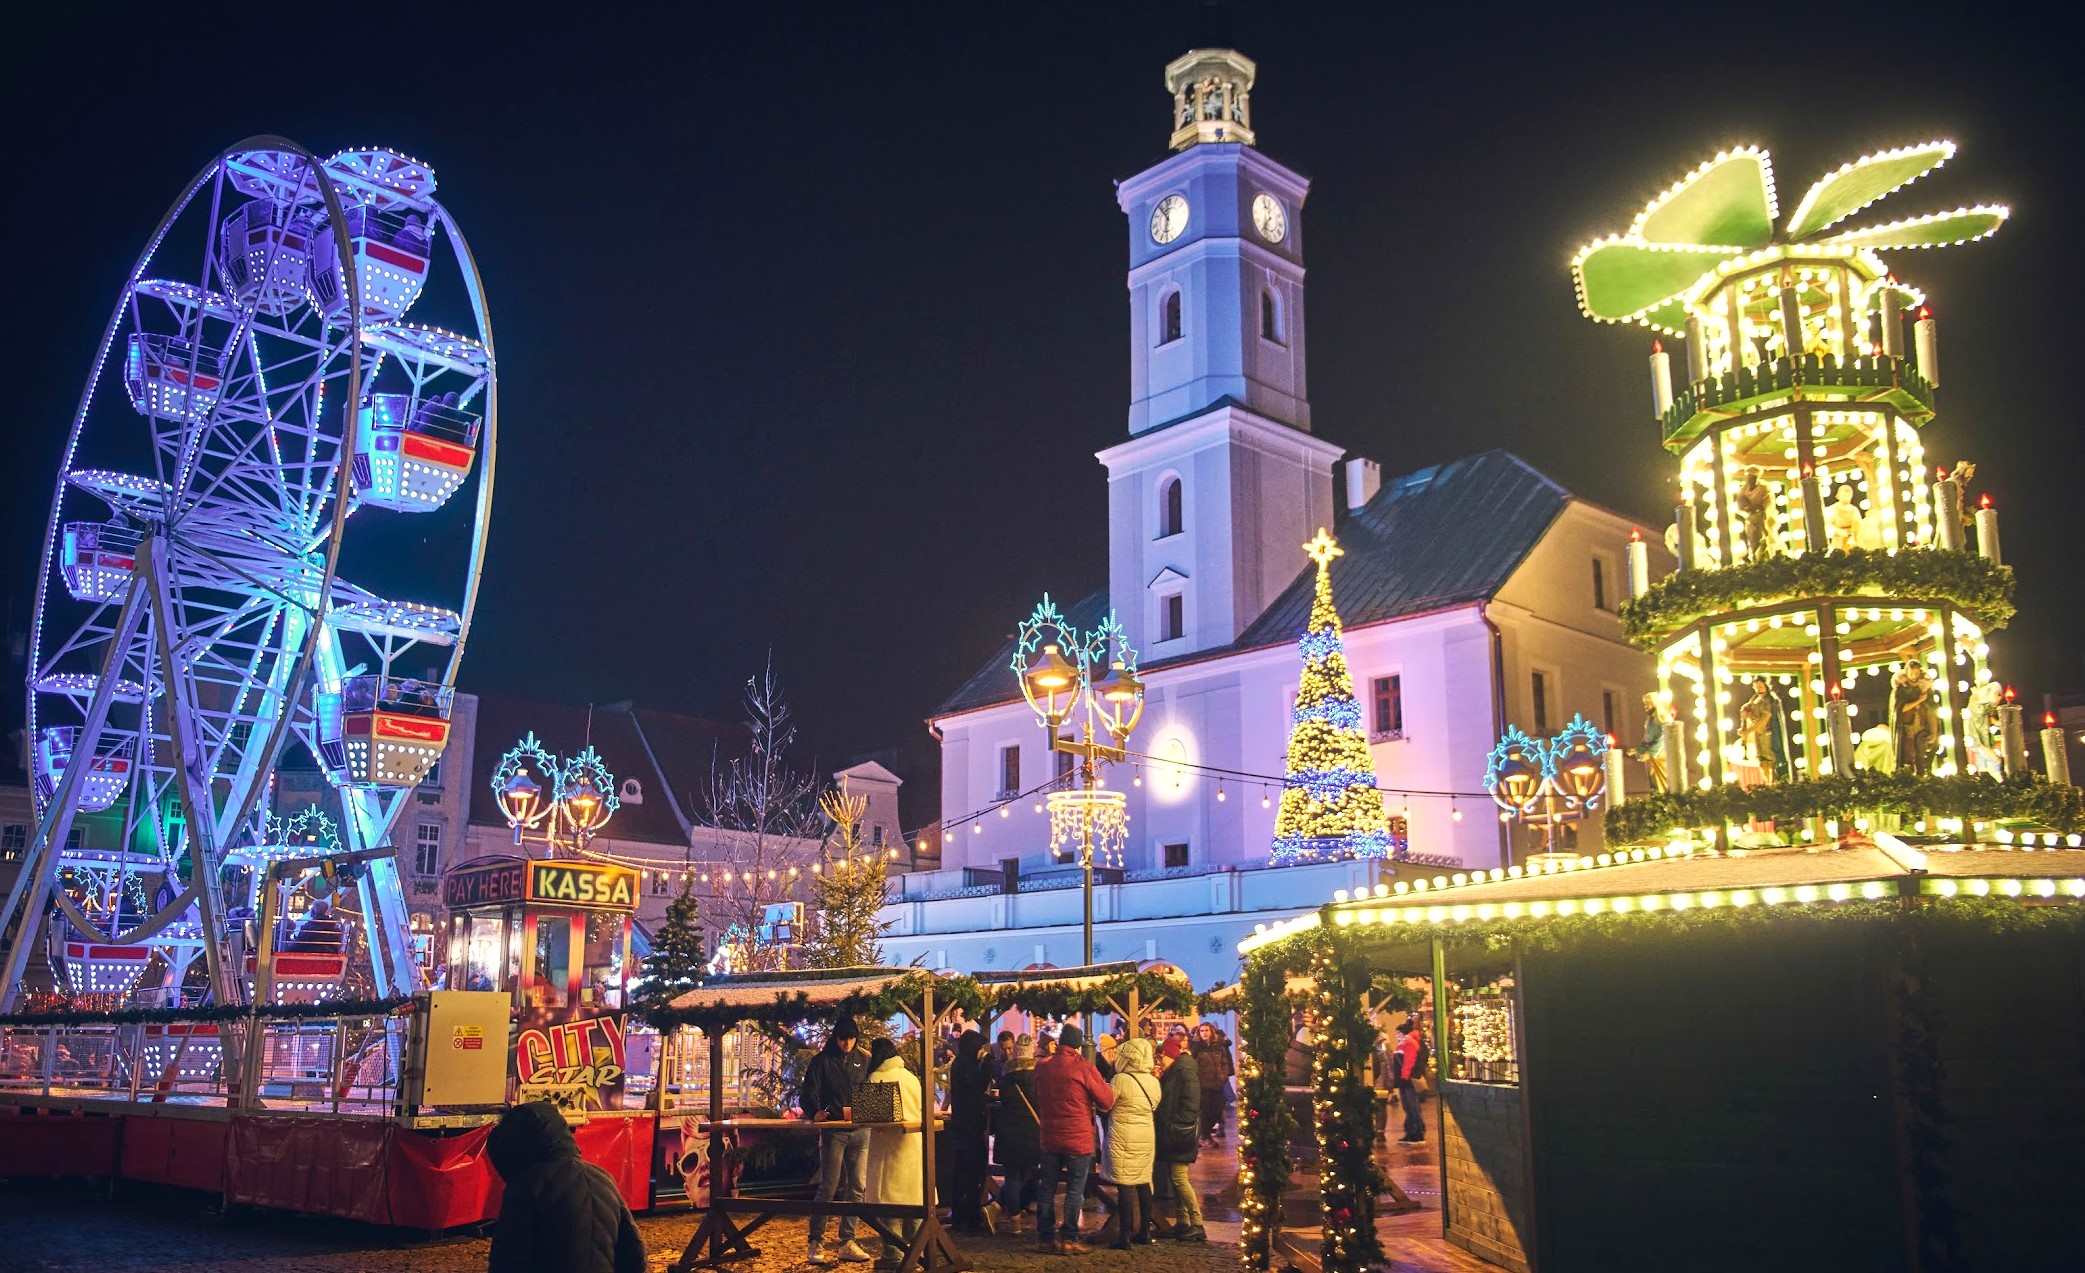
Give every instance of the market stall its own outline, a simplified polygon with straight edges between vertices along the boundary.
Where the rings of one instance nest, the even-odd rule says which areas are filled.
[[[957,1008],[975,1014],[985,1008],[985,997],[968,977],[939,977],[916,969],[852,968],[847,969],[736,975],[713,978],[645,1015],[661,1031],[699,1027],[710,1047],[710,1073],[722,1075],[726,1034],[751,1021],[784,1028],[846,1016],[884,1021],[903,1015],[913,1024],[923,1089],[932,1092],[933,1048],[942,1022]],[[808,1134],[854,1127],[923,1131],[920,1203],[827,1202],[738,1196],[729,1153],[711,1154],[706,1215],[671,1271],[681,1273],[759,1256],[748,1237],[776,1216],[821,1214],[862,1219],[893,1250],[902,1250],[898,1273],[952,1273],[969,1267],[938,1220],[935,1199],[935,1126],[931,1113],[920,1123],[726,1116],[724,1084],[711,1083],[709,1116],[699,1129],[713,1147],[742,1131]]]

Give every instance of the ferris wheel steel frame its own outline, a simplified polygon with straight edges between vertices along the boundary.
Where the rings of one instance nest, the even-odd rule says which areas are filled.
[[[497,434],[497,368],[481,273],[454,218],[433,196],[433,170],[388,151],[341,151],[328,160],[286,139],[261,134],[222,151],[191,180],[154,229],[116,301],[76,408],[43,539],[27,692],[29,732],[35,738],[39,692],[74,693],[93,681],[23,864],[0,912],[0,929],[19,912],[23,920],[0,968],[0,1011],[14,1007],[29,952],[51,901],[80,932],[117,945],[166,940],[173,925],[196,929],[217,1003],[242,1001],[241,969],[228,966],[220,877],[227,850],[251,820],[290,739],[299,735],[318,756],[317,720],[307,697],[315,682],[338,687],[350,671],[335,613],[343,599],[375,607],[376,621],[356,629],[384,664],[420,643],[449,645],[440,681],[444,711],[473,621],[486,549]],[[463,477],[477,483],[461,602],[451,632],[386,626],[387,603],[340,578],[340,553],[357,495],[356,465],[370,387],[391,354],[412,378],[412,402],[442,369],[461,372],[484,410]],[[140,724],[127,743],[128,794],[121,861],[143,827],[138,806],[172,791],[182,809],[188,879],[144,921],[125,929],[119,903],[105,932],[56,881],[85,783],[100,768],[112,707],[134,699]],[[419,296],[418,285],[390,317],[368,308],[342,189],[358,187],[364,215],[388,199],[427,215],[425,268],[433,264],[433,225],[440,223],[477,331],[476,340],[395,321]],[[157,496],[162,524],[139,536],[115,621],[103,624],[108,596],[68,640],[46,652],[44,640],[69,485],[102,498],[123,522],[126,497]],[[131,405],[146,418],[157,480],[73,469],[120,333],[131,328],[130,356],[186,352],[186,368],[165,360],[182,429],[173,482],[167,482],[163,403],[131,386]],[[377,855],[357,881],[376,991],[387,995],[422,985],[395,856]],[[309,288],[282,305],[275,272],[297,222],[323,215],[345,304],[325,313]],[[361,856],[384,844],[413,788],[340,784],[348,849]],[[211,189],[199,285],[146,279],[146,271],[207,184]],[[243,584],[244,600],[215,607],[186,598],[168,562],[168,540],[193,514],[198,527],[183,549]],[[220,272],[236,294],[230,246],[257,206],[268,217],[258,285],[242,304],[211,290]],[[264,362],[257,334],[263,313],[289,320],[266,329],[269,340],[308,349],[310,375],[270,387],[267,372],[308,355]],[[229,520],[230,533],[214,533],[207,512],[265,506],[271,493],[288,531],[271,543],[263,522]],[[224,372],[234,359],[250,359],[252,387],[224,433],[231,450],[209,451],[235,380]],[[177,335],[147,334],[141,294],[174,309]],[[94,675],[44,673],[97,642],[105,644]],[[150,827],[164,865],[162,891],[174,887],[178,853],[156,815]],[[370,338],[393,327],[418,333],[420,362]],[[212,321],[231,326],[218,360],[199,380]],[[230,700],[217,731],[196,700],[200,689]],[[283,440],[299,435],[287,407],[302,412],[302,466],[286,461]],[[325,418],[327,388],[344,380],[336,435]],[[254,199],[225,212],[226,184]],[[307,235],[303,269],[312,270],[318,244]],[[234,635],[258,622],[260,635],[242,646]],[[393,160],[409,180],[383,184]],[[205,622],[183,622],[189,611],[215,611]],[[218,772],[229,751],[237,758],[229,776]],[[245,650],[236,662],[213,649]]]

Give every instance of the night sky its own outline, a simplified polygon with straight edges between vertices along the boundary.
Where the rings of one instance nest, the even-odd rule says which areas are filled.
[[[1126,232],[1110,184],[1164,157],[1170,117],[1161,68],[1197,40],[1195,6],[953,6],[564,6],[472,22],[440,6],[186,6],[16,19],[0,71],[15,146],[7,185],[12,419],[7,423],[5,593],[10,636],[26,628],[34,558],[65,424],[116,288],[164,206],[217,149],[251,133],[279,132],[318,150],[382,143],[430,161],[486,275],[501,372],[500,453],[487,580],[463,686],[734,715],[737,686],[771,650],[822,765],[893,744],[932,761],[921,719],[995,647],[1043,590],[1072,599],[1104,582],[1105,485],[1093,451],[1123,438],[1127,393]],[[1263,150],[1314,180],[1305,211],[1311,394],[1317,432],[1398,472],[1489,446],[1508,446],[1586,497],[1661,519],[1674,467],[1655,443],[1641,330],[1594,326],[1575,313],[1569,255],[1724,144],[1770,147],[1785,209],[1820,172],[1871,149],[1945,135],[1963,146],[1953,163],[1867,215],[1883,220],[1982,200],[2011,203],[2016,218],[1991,242],[1893,259],[1940,313],[1944,391],[1930,457],[1972,456],[2001,510],[2023,616],[1996,642],[1998,671],[2027,697],[2085,685],[2077,577],[2079,421],[2067,376],[2079,365],[2081,82],[2057,33],[1972,5],[1929,16],[1899,5],[1854,37],[1848,11],[1731,6],[1596,18],[1457,4],[1420,19],[1372,4],[1353,12],[1241,6],[1233,41],[1260,64],[1253,119]]]

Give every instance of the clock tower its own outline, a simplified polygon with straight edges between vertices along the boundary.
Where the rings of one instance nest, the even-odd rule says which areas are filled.
[[[1311,436],[1307,395],[1302,213],[1309,182],[1259,151],[1253,126],[1254,62],[1233,49],[1195,49],[1168,64],[1164,79],[1172,103],[1169,157],[1117,185],[1117,201],[1128,223],[1131,379],[1127,442],[1099,453],[1110,479],[1110,599],[1140,651],[1152,661],[1229,644],[1291,580],[1301,567],[1301,544],[1332,517],[1331,467],[1341,450]]]

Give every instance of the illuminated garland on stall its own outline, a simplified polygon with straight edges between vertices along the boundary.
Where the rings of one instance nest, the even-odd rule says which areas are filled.
[[[1603,825],[1610,844],[1663,842],[1678,829],[1714,827],[1756,819],[1793,822],[1812,817],[1847,818],[1860,814],[1894,814],[1904,818],[1939,817],[1969,821],[2022,820],[2068,834],[2085,827],[2085,789],[2041,781],[2026,773],[2002,779],[1982,774],[1929,777],[1906,772],[1856,770],[1852,773],[1746,789],[1735,785],[1632,797],[1627,804],[1608,808]]]
[[[1239,1132],[1240,1240],[1242,1262],[1249,1273],[1267,1273],[1272,1265],[1274,1233],[1282,1213],[1282,1200],[1291,1172],[1289,1141],[1293,1120],[1285,1099],[1283,1065],[1292,1039],[1291,1008],[1287,995],[1288,967],[1279,951],[1271,949],[1246,957],[1241,977]]]
[[[1366,1014],[1361,987],[1347,984],[1348,945],[1319,929],[1312,954],[1313,1117],[1320,1154],[1320,1190],[1323,1208],[1322,1268],[1327,1273],[1353,1273],[1386,1260],[1376,1228],[1376,1198],[1382,1187],[1382,1174],[1373,1157],[1377,1097],[1365,1070],[1379,1033]]]
[[[1341,620],[1333,601],[1330,562],[1343,551],[1323,529],[1304,549],[1316,563],[1315,588],[1306,631],[1298,641],[1303,663],[1293,714],[1284,783],[1270,856],[1275,863],[1390,857],[1397,847],[1390,834],[1350,672],[1343,655]]]
[[[1619,613],[1627,640],[1653,651],[1672,633],[1709,618],[1779,600],[1842,597],[1848,606],[1859,604],[1863,592],[1898,603],[1952,606],[1973,615],[1987,630],[2005,626],[2014,614],[2012,568],[1993,564],[1974,552],[1924,547],[1915,553],[1859,549],[1774,557],[1723,567],[1680,571],[1655,582],[1642,597],[1622,603]]]
[[[1021,984],[996,985],[989,981],[980,985],[996,1014],[1016,1009],[1030,1015],[1067,1021],[1088,1013],[1115,1014],[1118,1005],[1127,1006],[1132,989],[1138,997],[1140,1010],[1162,1009],[1185,1013],[1199,1001],[1189,984],[1148,971],[1112,975],[1092,985],[1081,986],[1068,981],[1044,981]]]
[[[940,976],[915,970],[875,991],[851,993],[834,1002],[813,1004],[805,989],[778,989],[768,1003],[736,1004],[717,1001],[676,1006],[663,1003],[640,1009],[640,1018],[662,1032],[689,1026],[708,1032],[728,1029],[742,1023],[764,1026],[792,1026],[806,1022],[832,1020],[844,1016],[884,1021],[918,1005],[924,988],[931,982],[938,1010],[954,1005],[972,1016],[986,1008],[990,998],[979,984],[967,976]],[[791,983],[859,979],[887,969],[841,968],[786,973]],[[775,973],[758,973],[736,978],[727,975],[709,978],[687,993],[730,989],[742,981],[765,981],[777,978]]]
[[[35,1027],[52,1026],[195,1023],[219,1023],[253,1018],[262,1022],[342,1017],[385,1016],[411,1004],[412,997],[402,996],[380,999],[337,1000],[311,1003],[270,1005],[257,1011],[245,1005],[229,1005],[171,1008],[141,1008],[99,1011],[75,1010],[35,1011],[0,1015],[0,1027],[23,1026]]]

